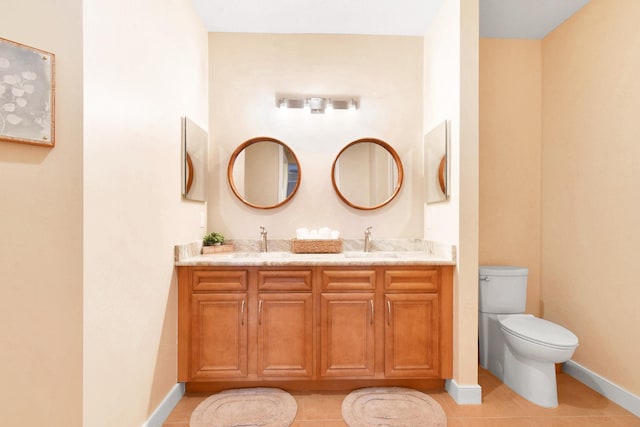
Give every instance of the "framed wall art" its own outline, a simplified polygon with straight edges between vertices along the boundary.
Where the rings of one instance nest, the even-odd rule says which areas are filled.
[[[55,55],[44,51],[5,39],[0,38],[0,141],[5,141],[30,144],[49,147],[53,147],[55,143],[55,76],[54,70]]]

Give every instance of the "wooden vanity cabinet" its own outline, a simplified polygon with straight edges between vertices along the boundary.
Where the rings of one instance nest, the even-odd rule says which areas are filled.
[[[321,377],[372,377],[382,373],[384,378],[448,378],[452,376],[452,310],[451,267],[426,267],[392,267],[369,269],[323,269],[322,274],[320,349]],[[381,360],[376,366],[376,358]]]
[[[320,320],[320,377],[373,377],[375,373],[375,305],[376,271],[372,269],[325,269],[321,271]]]
[[[257,376],[262,377],[289,378],[311,378],[313,373],[313,312],[312,273],[310,269],[304,270],[257,270],[258,303],[257,324]]]
[[[247,376],[248,352],[247,354],[248,335],[245,311],[247,296],[246,292],[237,294],[194,294],[192,298],[191,343],[191,372],[189,376],[192,379],[212,379],[239,377]]]
[[[184,270],[180,272],[182,287],[179,294],[179,308],[180,338],[184,344],[179,350],[183,362],[179,365],[179,377],[185,381],[243,377],[247,375],[248,363],[248,331],[247,327],[248,279],[248,272],[244,270]],[[189,277],[185,279],[185,272]]]
[[[179,293],[178,380],[192,385],[194,391],[205,390],[198,385],[209,387],[254,386],[288,386],[303,389],[336,389],[374,385],[433,386],[452,376],[453,317],[452,304],[452,266],[395,266],[336,266],[254,267],[200,266],[178,267]]]
[[[259,380],[263,378],[311,378],[313,374],[313,312],[312,273],[310,269],[262,270],[255,268],[201,267],[179,267],[179,325],[178,348],[179,366],[178,371],[179,381],[190,382],[226,380]]]
[[[447,338],[449,334],[445,320],[449,317],[448,307],[442,303],[448,299],[448,293],[442,286],[443,269],[433,268],[429,269],[390,269],[384,272],[384,280],[386,317],[385,322],[385,376],[390,378],[399,377],[437,377],[450,370],[446,362],[446,354],[441,354],[441,350],[448,347]]]

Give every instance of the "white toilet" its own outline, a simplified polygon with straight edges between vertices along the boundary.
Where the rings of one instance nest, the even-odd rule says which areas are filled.
[[[555,363],[561,363],[570,359],[578,345],[578,338],[572,332],[561,326],[529,314],[524,314],[526,303],[526,293],[528,269],[514,266],[479,266],[479,325],[480,365],[491,372],[517,393],[528,400],[543,407],[554,407],[558,406],[555,367]]]

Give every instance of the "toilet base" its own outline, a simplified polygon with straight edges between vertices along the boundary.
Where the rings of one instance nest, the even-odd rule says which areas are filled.
[[[525,361],[522,360],[514,353],[508,344],[505,349],[505,355],[503,377],[503,382],[521,396],[533,403],[543,407],[553,408],[558,406],[556,375],[556,370],[555,363],[549,362],[545,362],[529,359]]]

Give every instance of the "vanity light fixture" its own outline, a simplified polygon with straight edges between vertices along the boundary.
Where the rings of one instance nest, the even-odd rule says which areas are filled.
[[[331,112],[333,111],[333,103],[332,99],[328,98],[325,107],[325,111],[330,113]]]
[[[320,96],[300,97],[276,97],[276,106],[281,109],[305,109],[314,114],[322,114],[335,110],[348,110],[355,111],[358,107],[358,100],[355,98],[332,98]]]

